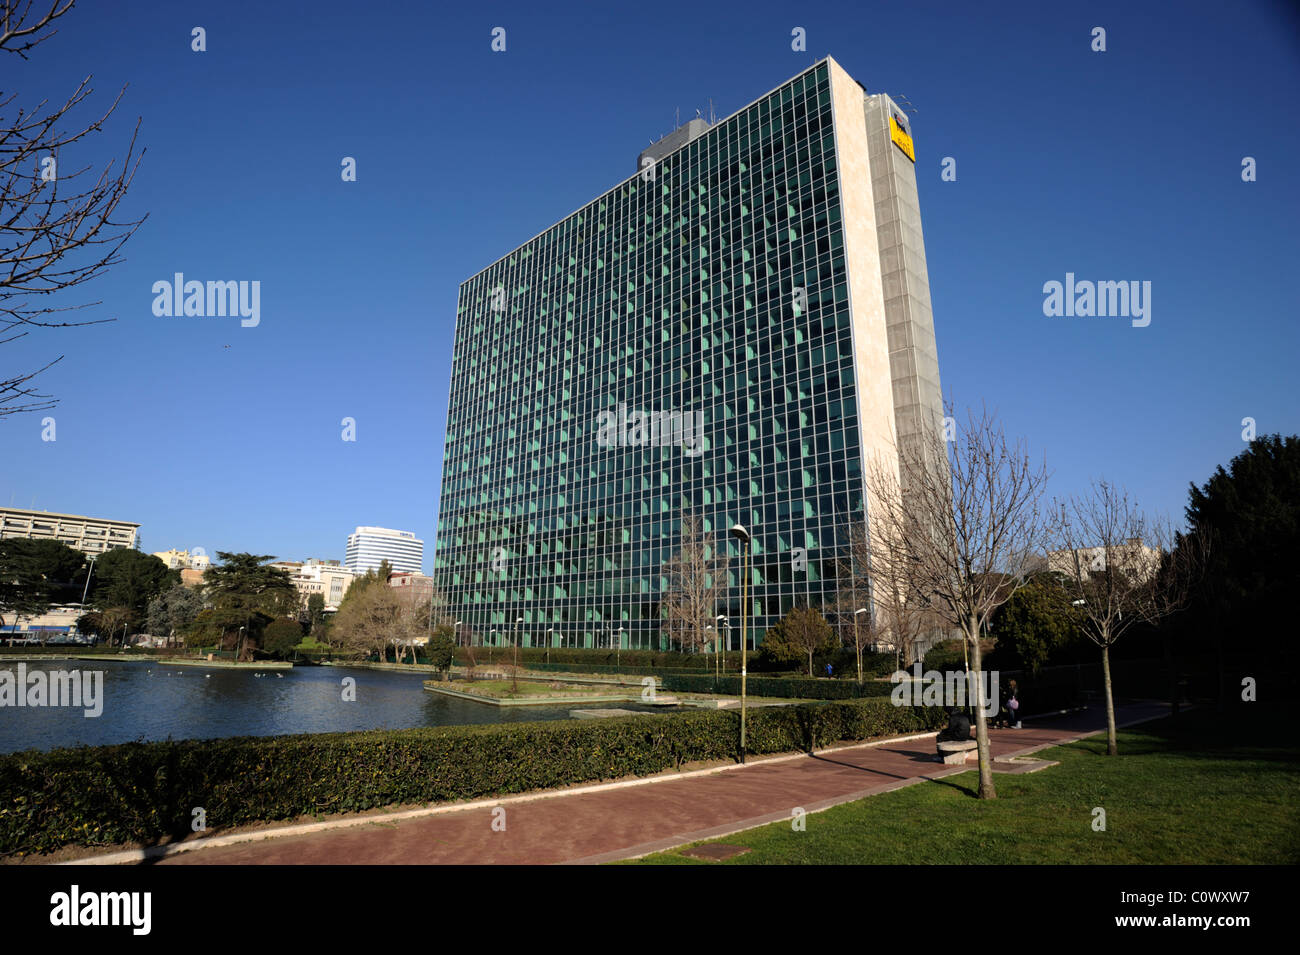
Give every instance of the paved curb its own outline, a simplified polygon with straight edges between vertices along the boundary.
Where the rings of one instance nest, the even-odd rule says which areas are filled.
[[[788,753],[749,761],[648,777],[585,785],[561,790],[546,790],[500,798],[481,799],[376,815],[278,827],[199,839],[174,845],[129,850],[62,861],[55,865],[117,865],[156,861],[184,853],[285,837],[300,836],[373,824],[385,824],[438,815],[664,783],[794,761],[852,750],[877,747],[933,737],[937,731],[933,731],[848,743],[807,752]],[[568,861],[560,864],[594,864],[635,858],[707,839],[719,838],[790,818],[788,813],[781,812],[729,823],[614,851]],[[967,764],[890,782],[884,786],[824,800],[803,807],[810,815],[852,801],[971,770]],[[1043,749],[1068,744],[1106,731],[1102,728],[1016,750],[995,759],[995,763],[1007,763]],[[1166,711],[1117,724],[1119,729],[1168,716]],[[1036,759],[1037,766],[1023,772],[1037,771],[1055,763]]]
[[[786,813],[774,813],[726,825],[675,836],[629,848],[590,856],[564,863],[570,865],[593,865],[635,859],[705,840],[721,838],[777,822],[789,821],[791,817]],[[878,787],[820,801],[804,808],[807,814],[811,814],[869,797],[894,791],[920,783],[973,770],[970,765],[952,767],[926,776],[914,776]],[[1014,751],[993,760],[995,771],[998,764],[1024,760],[1031,753],[1058,746],[1066,745],[1107,731],[1100,729]],[[1115,724],[1116,730],[1167,717],[1167,712]],[[1050,760],[1025,760],[1036,764],[1024,770],[1025,774],[1039,771],[1060,763]],[[857,747],[839,747],[844,749]]]
[[[173,845],[128,850],[61,861],[53,865],[116,865],[155,861],[188,852],[284,837],[298,836],[377,823],[388,823],[436,815],[516,804],[538,800],[601,792],[636,786],[651,785],[784,762],[851,749],[884,745],[925,738],[935,735],[935,731],[852,743],[816,750],[811,754],[802,752],[766,757],[743,764],[731,764],[657,776],[586,785],[560,790],[547,790],[494,799],[480,799],[469,802],[448,804],[398,812],[315,823],[301,824],[199,839]]]

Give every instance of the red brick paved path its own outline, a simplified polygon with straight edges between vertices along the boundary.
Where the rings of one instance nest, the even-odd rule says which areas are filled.
[[[362,824],[354,827],[183,852],[162,860],[158,864],[527,864],[606,861],[641,854],[790,817],[794,806],[810,811],[973,768],[934,763],[932,737],[872,746],[856,746],[829,753],[773,762],[752,761],[747,767],[596,792],[567,794],[521,802],[504,801],[506,830],[492,831],[493,809],[484,807],[403,820]],[[1095,706],[1082,713],[1027,723],[1023,730],[990,730],[993,757],[1007,757],[1105,729],[1105,711]],[[1116,708],[1119,725],[1157,718],[1167,711],[1158,704],[1137,703]],[[1005,766],[1000,771],[1024,771],[1024,767]]]

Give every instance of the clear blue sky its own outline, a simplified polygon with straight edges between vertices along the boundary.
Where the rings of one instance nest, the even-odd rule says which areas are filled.
[[[120,156],[137,115],[147,153],[124,209],[150,216],[113,272],[63,300],[103,300],[85,318],[117,317],[110,325],[38,332],[2,350],[5,374],[66,355],[40,382],[58,397],[56,442],[41,441],[40,415],[0,418],[1,503],[139,521],[147,551],[177,547],[342,558],[347,534],[359,523],[414,530],[433,551],[457,284],[634,171],[637,151],[709,102],[724,117],[829,53],[868,88],[910,98],[942,384],[958,407],[986,402],[1048,459],[1055,494],[1075,493],[1099,475],[1127,485],[1145,507],[1180,516],[1188,486],[1243,449],[1241,419],[1253,416],[1261,433],[1300,431],[1295,279],[1300,205],[1300,48],[1289,3],[809,3],[557,5],[348,2],[193,3],[80,3],[29,63],[0,59],[0,88],[26,104],[64,97],[91,72],[100,108],[126,83],[123,103],[103,134],[61,160],[63,169]],[[1122,319],[1044,317],[1042,285],[1070,271],[1080,278],[1152,281],[1152,324],[1139,330]],[[190,278],[260,280],[261,325],[242,329],[237,318],[155,318],[151,285],[180,271]],[[1241,182],[1242,156],[1257,158],[1258,182]],[[342,157],[358,159],[358,182],[341,182]],[[807,29],[808,53],[791,52],[791,29]],[[191,52],[191,27],[207,29],[207,52]],[[506,27],[507,52],[490,51],[492,27]],[[1090,51],[1092,27],[1107,29],[1107,52]],[[942,157],[957,159],[957,182],[940,181]],[[357,442],[339,440],[344,416],[357,419]]]

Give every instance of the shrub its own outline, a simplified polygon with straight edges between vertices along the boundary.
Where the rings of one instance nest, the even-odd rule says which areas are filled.
[[[454,629],[448,626],[442,625],[435,629],[424,648],[424,652],[430,664],[440,671],[448,670],[452,663],[454,654]]]
[[[532,668],[547,662],[553,670],[560,665],[571,668],[575,672],[658,672],[665,669],[710,672],[718,662],[712,652],[686,653],[677,651],[594,648],[553,647],[549,651],[543,647],[520,647],[519,653],[520,662]],[[509,655],[513,659],[514,649],[510,646],[490,647],[476,646],[469,648],[462,645],[456,649],[457,662],[461,664],[468,662],[469,649],[473,650],[480,664]],[[768,668],[764,662],[761,650],[748,652],[748,664],[751,672]],[[740,671],[741,651],[733,650],[724,654],[727,670]],[[789,669],[785,664],[780,669]]]
[[[852,647],[839,647],[833,653],[818,655],[815,664],[818,673],[824,672],[825,665],[829,663],[834,667],[834,676],[844,678],[856,678],[856,655]],[[873,652],[866,649],[863,654],[863,676],[868,679],[881,676],[888,676],[896,670],[896,655],[891,652]]]
[[[289,656],[303,639],[303,627],[295,620],[281,618],[272,621],[263,631],[261,642],[261,651],[282,658]]]
[[[164,839],[190,837],[191,807],[204,806],[209,826],[225,828],[304,815],[358,811],[397,804],[469,799],[661,772],[695,761],[737,757],[739,713],[732,711],[703,711],[588,721],[578,720],[286,736],[150,742],[0,755],[0,792],[9,794],[0,808],[0,854],[49,851],[68,845],[152,844]],[[895,707],[886,699],[756,709],[748,714],[748,751],[757,754],[804,750],[836,742],[938,728],[947,722],[942,708]]]
[[[923,669],[943,671],[962,669],[965,663],[961,639],[954,639],[941,641],[933,646],[925,655],[923,661]]]
[[[838,700],[888,696],[894,687],[891,683],[867,681],[860,685],[851,680],[828,680],[763,676],[749,676],[746,683],[746,694],[758,697],[771,697],[824,700]],[[730,674],[720,677],[679,674],[666,674],[661,677],[661,688],[667,691],[739,695],[741,691],[741,678]]]

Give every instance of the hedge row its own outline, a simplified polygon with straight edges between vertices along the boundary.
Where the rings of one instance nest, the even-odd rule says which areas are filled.
[[[567,663],[524,661],[521,657],[520,666],[530,671],[603,675],[619,674],[632,676],[651,675],[657,676],[671,673],[675,673],[690,677],[703,677],[700,668],[670,667],[661,666],[655,667],[606,665],[583,663]],[[481,655],[478,659],[478,667],[489,667],[506,665],[511,662],[509,656],[490,662]]]
[[[544,662],[570,664],[607,668],[606,672],[644,668],[656,672],[666,668],[702,672],[715,667],[715,655],[710,653],[686,653],[670,651],[556,648],[522,647],[518,650],[520,662],[532,665]],[[476,647],[471,648],[478,663],[514,660],[514,648],[509,646],[497,647]],[[727,666],[739,670],[741,655],[739,651],[718,655],[726,660]],[[456,650],[456,662],[461,665],[468,662],[467,648],[459,646]],[[751,665],[756,661],[756,653],[748,654]]]
[[[184,649],[171,649],[131,646],[126,648],[118,647],[108,647],[102,644],[94,646],[66,643],[59,644],[51,643],[45,645],[35,644],[10,646],[6,643],[0,643],[0,655],[25,655],[35,653],[79,656],[84,655],[109,656],[128,655],[152,656],[183,653]]]
[[[353,812],[393,805],[471,799],[660,772],[693,761],[736,758],[739,714],[733,711],[700,711],[620,718],[286,736],[152,742],[0,755],[0,854],[47,852],[68,845],[154,844],[162,839],[190,837],[193,809],[203,807],[209,831],[313,814]],[[755,709],[748,714],[747,750],[754,754],[807,750],[832,743],[937,728],[947,724],[942,708],[893,707],[886,699]]]
[[[869,681],[859,684],[852,680],[818,680],[806,678],[790,678],[752,675],[747,678],[746,694],[761,697],[772,697],[826,700],[841,700],[888,696],[894,688],[894,683]],[[738,696],[741,691],[740,675],[706,676],[664,674],[660,684],[663,691],[729,694]]]

